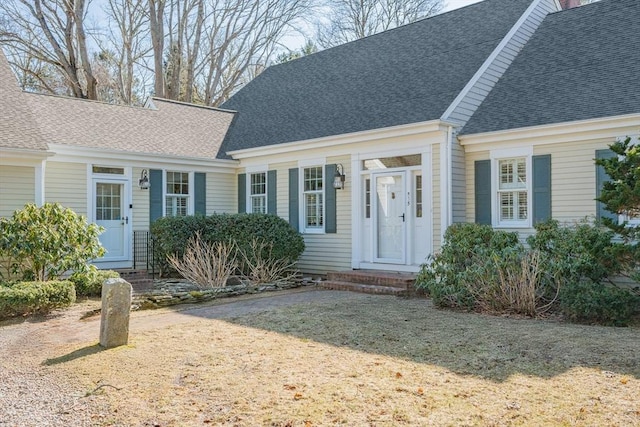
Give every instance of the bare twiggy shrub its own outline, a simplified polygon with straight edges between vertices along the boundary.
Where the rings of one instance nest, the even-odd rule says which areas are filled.
[[[477,285],[470,287],[469,291],[475,298],[480,309],[484,311],[509,312],[522,314],[534,317],[548,311],[557,299],[557,288],[554,296],[548,297],[548,286],[544,285],[542,275],[543,271],[540,251],[524,251],[521,255],[504,253],[502,257],[494,256],[487,267],[492,270],[491,274],[485,274]]]
[[[237,249],[235,243],[231,242],[227,243],[208,243],[201,238],[200,233],[196,233],[193,237],[190,238],[186,247],[184,256],[181,259],[175,255],[168,256],[168,261],[173,268],[186,279],[201,287],[219,288],[226,286],[227,280],[235,271],[238,265],[237,260]]]
[[[278,259],[272,255],[273,248],[273,244],[260,239],[254,238],[247,249],[239,249],[238,251],[245,266],[244,270],[248,276],[248,278],[253,284],[267,283],[287,282],[294,278],[297,272],[294,268],[295,264],[287,259]]]

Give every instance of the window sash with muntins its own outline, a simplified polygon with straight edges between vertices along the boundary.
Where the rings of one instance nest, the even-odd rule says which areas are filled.
[[[260,173],[254,173],[250,174],[250,208],[252,213],[261,213],[263,214],[267,212],[267,180],[265,171]]]
[[[505,223],[526,222],[529,218],[528,193],[527,172],[527,160],[524,156],[518,158],[504,159],[498,160],[498,203],[499,219],[500,223]]]
[[[304,221],[305,230],[322,230],[324,226],[324,203],[323,170],[322,166],[303,168],[303,185]]]
[[[167,216],[188,216],[189,198],[189,172],[180,172],[166,171],[166,194],[165,199],[166,203],[165,214]]]

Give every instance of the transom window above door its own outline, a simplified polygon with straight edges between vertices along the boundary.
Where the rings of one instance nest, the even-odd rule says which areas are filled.
[[[422,158],[421,154],[416,154],[412,155],[400,156],[363,160],[363,170],[376,170],[420,166],[422,163]]]
[[[124,168],[120,167],[110,167],[93,165],[92,168],[92,173],[95,174],[102,174],[119,175],[123,175],[126,173],[125,172]]]

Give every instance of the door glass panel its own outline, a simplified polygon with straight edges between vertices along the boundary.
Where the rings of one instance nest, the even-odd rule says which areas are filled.
[[[404,256],[404,220],[405,222],[403,179],[403,175],[390,175],[384,176],[376,177],[377,219],[377,258],[382,259],[403,261]]]
[[[121,211],[122,203],[121,194],[122,184],[101,183],[97,183],[96,188],[96,220],[101,221],[116,220],[120,220],[122,216]]]

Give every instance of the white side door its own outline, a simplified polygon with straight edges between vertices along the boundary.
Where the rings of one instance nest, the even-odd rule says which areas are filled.
[[[101,261],[120,261],[128,259],[128,239],[129,219],[126,213],[126,181],[102,179],[94,179],[94,222],[98,225],[104,227],[104,232],[99,236],[100,241],[106,252]]]

